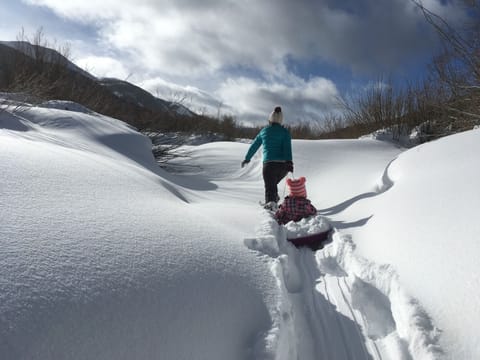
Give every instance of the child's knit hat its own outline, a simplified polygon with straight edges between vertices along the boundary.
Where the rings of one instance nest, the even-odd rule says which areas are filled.
[[[305,177],[301,177],[297,179],[295,179],[287,178],[286,182],[288,186],[289,190],[290,196],[295,197],[307,197],[306,187],[305,186],[306,179]]]

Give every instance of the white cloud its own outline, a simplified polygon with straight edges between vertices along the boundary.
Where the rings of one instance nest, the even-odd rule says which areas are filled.
[[[339,94],[335,84],[327,79],[315,77],[307,81],[297,78],[287,83],[276,81],[266,82],[245,78],[229,79],[222,84],[218,91],[218,97],[238,111],[237,117],[241,121],[252,124],[265,122],[269,114],[276,105],[282,106],[287,123],[296,123],[301,122],[308,123],[320,121],[325,113],[336,112]]]
[[[419,13],[412,11],[412,4],[403,0],[376,1],[372,0],[346,1],[340,4],[331,0],[316,1],[310,0],[289,1],[285,0],[255,2],[251,1],[213,0],[199,3],[195,0],[172,1],[166,0],[138,0],[134,2],[123,0],[107,0],[94,3],[76,0],[27,0],[32,4],[47,6],[62,16],[82,22],[91,22],[100,28],[101,36],[119,48],[128,50],[137,55],[140,62],[149,69],[167,69],[171,74],[184,75],[196,75],[214,72],[226,67],[237,66],[257,68],[270,72],[278,68],[287,56],[306,59],[318,58],[335,62],[356,70],[386,68],[399,65],[404,60],[429,48],[433,38],[427,33],[417,34],[417,26],[423,19]],[[438,0],[428,0],[439,9],[445,8],[438,5]]]
[[[171,101],[180,101],[184,105],[197,112],[213,116],[224,115],[232,115],[239,121],[248,125],[256,125],[266,123],[269,114],[276,105],[281,105],[285,114],[286,122],[292,124],[299,122],[310,123],[320,121],[325,113],[334,113],[337,109],[337,100],[340,95],[334,83],[327,79],[316,77],[307,81],[291,76],[287,82],[278,80],[258,80],[251,78],[229,78],[222,82],[218,89],[213,95],[193,86],[182,86],[157,77],[142,82],[137,84],[156,96]]]
[[[110,19],[121,15],[122,11],[122,1],[108,0],[97,1],[94,3],[81,0],[70,0],[66,1],[58,0],[21,0],[25,3],[33,5],[49,7],[59,15],[63,17],[73,19],[79,22],[87,22],[96,21],[99,19]]]
[[[179,102],[193,111],[199,114],[203,114],[212,116],[216,116],[223,105],[222,104],[222,100],[207,92],[193,86],[184,86],[167,81],[159,77],[148,79],[136,84],[158,97],[168,101]]]
[[[79,62],[102,76],[127,77],[131,72],[136,82],[167,95],[184,93],[195,111],[217,112],[220,105],[222,112],[235,114],[242,121],[264,119],[274,104],[283,104],[290,119],[310,121],[318,118],[322,113],[334,110],[338,90],[332,81],[322,78],[329,75],[317,72],[302,74],[308,81],[291,73],[290,63],[326,62],[359,73],[372,72],[376,75],[400,70],[403,65],[416,58],[430,53],[436,38],[434,31],[426,25],[421,13],[408,0],[347,0],[340,2],[333,0],[243,0],[135,0],[107,0],[92,2],[81,0],[23,0],[28,3],[48,7],[61,17],[92,27],[96,30],[98,53],[90,57],[80,57]],[[440,0],[426,0],[430,6],[443,14],[448,14],[452,5],[442,5]],[[174,83],[191,84],[191,86],[179,86]],[[209,94],[199,89],[208,89]],[[118,58],[111,54],[122,54]]]
[[[110,57],[104,56],[98,56],[92,55],[90,56],[82,57],[75,61],[76,65],[94,75],[97,77],[111,77],[121,79],[125,79],[130,76],[129,70],[125,67],[123,63],[116,59]]]

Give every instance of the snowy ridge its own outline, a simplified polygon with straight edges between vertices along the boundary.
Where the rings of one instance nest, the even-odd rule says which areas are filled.
[[[258,237],[244,240],[246,246],[271,258],[271,268],[282,296],[277,306],[277,319],[267,337],[267,351],[272,359],[369,359],[419,359],[432,360],[441,358],[442,352],[438,344],[438,332],[420,305],[402,290],[396,273],[390,266],[378,265],[354,255],[354,245],[349,236],[342,235],[339,231],[334,231],[331,241],[324,249],[314,252],[306,248],[297,249],[287,241],[287,237],[294,237],[295,231],[299,234],[309,234],[312,228],[324,230],[328,223],[325,218],[318,216],[295,223],[291,222],[284,227],[277,224],[269,212],[265,212],[263,222],[258,230]]]

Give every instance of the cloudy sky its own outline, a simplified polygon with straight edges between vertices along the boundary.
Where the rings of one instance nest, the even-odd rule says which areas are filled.
[[[74,0],[2,0],[0,15],[0,40],[15,40],[23,26],[27,35],[42,27],[47,38],[60,44],[70,44],[73,62],[97,76],[125,79],[167,100],[181,100],[194,111],[212,114],[232,114],[245,123],[262,124],[275,105],[282,105],[288,122],[319,120],[323,114],[335,112],[337,99],[362,90],[382,76],[392,76],[399,81],[419,78],[425,73],[426,65],[439,46],[437,37],[410,0],[134,0],[106,0],[96,1]],[[444,0],[423,0],[424,6],[453,21],[461,20],[461,12],[455,4]]]

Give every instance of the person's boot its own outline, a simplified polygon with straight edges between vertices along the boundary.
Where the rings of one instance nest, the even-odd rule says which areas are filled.
[[[267,203],[264,206],[265,209],[272,211],[276,211],[278,208],[278,206],[276,202],[275,201],[271,201]]]

